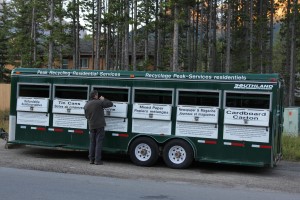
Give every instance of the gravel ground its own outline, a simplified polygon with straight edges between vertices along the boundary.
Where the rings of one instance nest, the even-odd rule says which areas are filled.
[[[0,139],[0,167],[4,167],[56,172],[65,173],[90,175],[95,176],[103,176],[127,179],[145,179],[166,182],[172,182],[189,183],[201,185],[216,185],[220,187],[241,188],[246,188],[263,191],[267,190],[270,191],[300,193],[300,163],[296,162],[281,161],[276,168],[266,168],[246,167],[227,165],[199,163],[194,163],[190,168],[183,170],[173,169],[167,168],[161,160],[153,167],[141,167],[133,165],[127,156],[123,155],[104,155],[104,165],[90,165],[87,156],[87,152],[83,151],[76,151],[57,149],[51,149],[29,146],[14,146],[5,150],[5,141]]]

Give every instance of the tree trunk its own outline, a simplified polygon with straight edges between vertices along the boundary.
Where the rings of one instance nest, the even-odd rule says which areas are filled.
[[[270,13],[271,11],[270,16],[270,41],[269,58],[268,73],[272,73],[273,71],[273,38],[274,30],[273,32],[274,24],[274,19],[273,21],[274,15],[274,0],[270,0],[270,5],[271,3],[270,7],[271,7]]]
[[[106,45],[106,58],[105,56],[106,70],[112,69],[111,68],[111,60],[110,62],[111,58],[110,60],[111,54],[111,45],[110,47],[111,41],[111,26],[110,23],[107,27]]]
[[[290,84],[289,93],[289,106],[294,106],[295,100],[295,77],[296,59],[296,30],[295,30],[297,14],[297,4],[298,0],[293,0],[293,12],[291,26],[291,41],[290,60],[290,79],[289,86]]]
[[[263,73],[263,34],[264,30],[263,21],[263,2],[260,0],[260,9],[259,13],[260,21],[260,28],[259,41],[260,57],[260,73]]]
[[[199,32],[199,14],[200,2],[198,1],[197,0],[195,9],[196,11],[196,27],[195,40],[195,44],[194,42],[195,47],[194,58],[193,57],[194,62],[195,70],[198,71],[198,46],[199,38],[198,40],[199,36],[198,38]],[[201,41],[201,38],[200,39]]]
[[[92,69],[95,70],[95,40],[96,36],[95,32],[96,34],[95,27],[95,4],[94,0],[91,2],[93,2],[92,5],[92,21],[91,19],[92,23],[91,21],[92,27]]]
[[[249,71],[252,72],[253,70],[253,0],[250,0],[250,17],[249,15],[250,21],[250,32],[249,47],[250,48],[249,53]]]
[[[173,42],[173,52],[172,67],[172,71],[174,72],[179,71],[178,66],[178,47],[179,31],[179,26],[178,22],[179,16],[179,9],[177,4],[175,4],[174,9],[174,25]]]
[[[203,2],[201,2],[200,5],[200,17],[199,34],[199,39],[200,37],[199,44],[199,53],[198,60],[199,64],[197,66],[197,72],[203,71],[202,70],[202,61],[203,63],[202,59],[203,55],[202,56],[203,40],[203,27],[204,17],[204,13]],[[198,27],[197,28],[198,30]]]
[[[76,9],[76,56],[77,64],[76,68],[79,69],[81,68],[80,61],[80,46],[79,42],[80,43],[79,39],[80,33],[80,25],[79,16],[80,18],[79,13],[79,1],[81,0],[77,0]]]
[[[78,69],[80,67],[79,64],[79,5],[78,1],[80,0],[73,0],[73,19],[72,18],[73,22],[72,25],[73,31],[72,29],[73,35],[73,67],[74,69]]]
[[[54,18],[54,0],[51,0],[50,3],[49,8],[50,6],[50,15],[49,17],[50,21],[49,19],[50,30],[49,41],[48,62],[48,68],[50,69],[52,68],[53,60],[54,43],[53,40],[53,30],[54,26],[53,28]]]
[[[157,28],[157,37],[156,42],[157,46],[156,51],[156,70],[158,70],[161,66],[161,62],[162,54],[161,56],[162,43],[161,45],[162,39],[162,30],[159,25]],[[161,5],[160,3],[158,14],[159,13],[157,20],[157,23],[161,24],[161,17],[159,16],[162,16],[163,12],[162,13],[163,9]],[[158,8],[158,3],[159,1],[157,0],[157,6]]]
[[[211,71],[214,72],[216,71],[217,59],[217,46],[216,48],[217,42],[217,9],[216,11],[217,7],[217,0],[215,0],[213,8],[213,30],[212,47],[212,66]]]
[[[31,36],[33,43],[33,63],[36,63],[37,59],[37,52],[36,37],[36,17],[35,0],[33,1],[32,16],[32,23]]]
[[[96,70],[99,70],[100,68],[99,64],[100,58],[100,45],[101,29],[101,23],[102,7],[102,0],[97,0],[97,12],[96,17],[97,15],[96,26],[96,37],[95,46],[96,50],[95,54],[95,61],[94,65]]]
[[[144,26],[145,33],[144,38],[145,36],[144,41],[144,63],[147,64],[149,59],[149,46],[148,48],[149,42],[148,38],[149,30],[148,32],[149,20],[149,10],[148,5],[149,7],[148,0],[145,0],[145,10],[146,14],[145,19],[146,17],[145,24],[145,28]]]
[[[210,0],[209,3],[209,13],[208,30],[208,44],[207,61],[207,71],[210,72],[212,71],[212,45],[213,47],[212,42],[213,32],[212,28],[213,18],[213,0]]]
[[[187,17],[186,20],[186,24],[188,28],[187,27],[186,34],[186,50],[187,56],[186,54],[187,62],[185,62],[187,66],[188,71],[192,71],[192,58],[193,54],[192,49],[192,43],[191,26],[191,20],[192,18],[190,12],[191,9],[188,5],[186,8]]]
[[[133,10],[134,17],[133,15],[134,21],[133,34],[132,39],[133,43],[131,44],[133,44],[132,51],[132,60],[133,70],[136,71],[136,64],[137,66],[136,57],[136,49],[137,45],[136,47],[137,35],[136,36],[137,32],[137,0],[134,0],[134,9],[133,7],[134,11]]]
[[[228,73],[230,72],[231,56],[231,51],[230,53],[231,47],[231,4],[229,1],[228,4],[227,13],[228,13],[226,25],[226,59],[225,68],[225,72]]]
[[[112,66],[111,65],[112,61],[111,60],[111,49],[113,49],[113,47],[111,47],[112,39],[111,33],[112,29],[112,27],[111,23],[108,23],[107,27],[105,28],[107,29],[106,32],[106,42],[105,59],[105,64],[106,68],[104,69],[109,70],[110,70]],[[107,5],[108,9],[107,7],[107,13],[110,13],[111,11],[111,2],[109,1]],[[114,44],[113,46],[115,46]]]
[[[127,1],[125,1],[125,25],[124,29],[125,27],[124,34],[124,64],[125,70],[129,70],[129,2]]]

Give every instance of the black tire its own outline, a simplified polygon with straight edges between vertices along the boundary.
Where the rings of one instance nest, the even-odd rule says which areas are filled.
[[[163,158],[166,165],[171,168],[179,169],[183,169],[189,167],[193,161],[194,157],[193,149],[192,148],[190,144],[183,140],[176,139],[170,141],[164,146],[163,153]]]
[[[159,155],[159,149],[157,144],[153,139],[144,137],[140,137],[140,138],[135,139],[130,146],[129,152],[131,160],[133,163],[139,166],[151,166],[155,164],[158,159]]]

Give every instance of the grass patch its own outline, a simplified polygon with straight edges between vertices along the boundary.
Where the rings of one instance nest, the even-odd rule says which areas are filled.
[[[283,135],[282,140],[283,158],[284,160],[295,161],[300,161],[300,137],[285,135]]]

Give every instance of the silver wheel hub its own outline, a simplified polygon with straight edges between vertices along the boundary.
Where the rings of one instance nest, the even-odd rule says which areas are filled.
[[[152,152],[150,146],[144,143],[140,143],[142,144],[137,145],[135,149],[135,155],[138,160],[142,161],[146,161],[150,159]]]
[[[187,156],[186,153],[185,149],[180,146],[174,146],[172,147],[171,147],[168,154],[169,158],[170,161],[176,164],[180,164],[184,162],[185,161]]]

